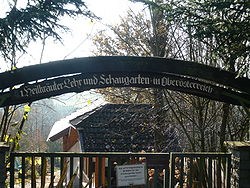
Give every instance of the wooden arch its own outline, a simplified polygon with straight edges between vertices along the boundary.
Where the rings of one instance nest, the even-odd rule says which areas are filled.
[[[0,73],[0,88],[2,91],[0,94],[0,106],[15,105],[38,100],[70,92],[80,92],[91,89],[109,87],[137,87],[148,88],[150,87],[170,89],[190,94],[232,104],[250,106],[250,80],[244,77],[239,77],[234,73],[194,62],[154,57],[109,56],[99,56],[95,57],[88,57],[64,60],[29,66],[6,72]]]

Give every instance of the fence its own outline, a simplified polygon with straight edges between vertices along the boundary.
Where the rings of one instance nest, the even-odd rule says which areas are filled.
[[[170,165],[171,163],[170,170],[170,187],[174,187],[177,183],[180,188],[184,187],[201,188],[229,188],[230,186],[231,154],[219,153],[170,153]]]
[[[150,187],[155,188],[166,187],[207,188],[230,188],[230,182],[231,155],[222,153],[135,153],[12,153],[10,156],[9,180],[7,182],[11,188],[18,187],[51,187],[56,186],[61,187],[74,185],[74,187],[117,187],[117,180],[116,167],[130,164],[144,164],[146,169],[145,176],[146,181],[145,185],[133,186],[132,184],[128,187]]]

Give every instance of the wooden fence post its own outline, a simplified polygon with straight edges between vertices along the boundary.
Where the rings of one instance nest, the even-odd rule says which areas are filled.
[[[231,186],[235,188],[249,188],[250,184],[250,143],[248,142],[230,141],[226,141],[225,144],[228,150],[228,151],[232,153],[232,172],[231,170],[232,175],[231,182]]]
[[[5,184],[6,176],[7,175],[6,172],[6,167],[5,160],[6,152],[9,151],[9,146],[5,144],[2,142],[0,142],[0,188],[5,188]]]

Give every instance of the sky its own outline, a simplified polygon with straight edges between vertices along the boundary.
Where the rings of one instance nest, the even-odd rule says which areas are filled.
[[[127,0],[84,0],[89,9],[102,19],[99,21],[94,20],[93,22],[89,19],[82,17],[75,19],[64,17],[61,22],[71,29],[71,32],[65,33],[62,34],[63,44],[50,38],[46,40],[46,44],[44,50],[42,59],[42,63],[58,60],[67,59],[78,57],[83,57],[92,56],[91,51],[92,48],[91,37],[101,29],[106,29],[105,24],[112,24],[119,23],[120,16],[124,16],[127,10],[131,8],[132,10],[139,11],[143,9],[143,5],[139,3],[133,3]],[[37,41],[31,43],[27,51],[29,53],[24,55],[20,58],[20,63],[16,66],[19,68],[24,66],[28,66],[33,64],[37,64],[40,62],[40,58],[43,46],[41,41]],[[5,10],[0,12],[0,17],[4,17],[4,12],[7,10],[2,8],[7,7],[9,0],[0,0],[0,5],[2,10]],[[1,71],[4,71],[2,67],[1,66]],[[19,0],[20,3],[24,0]],[[4,69],[8,69],[7,67]]]

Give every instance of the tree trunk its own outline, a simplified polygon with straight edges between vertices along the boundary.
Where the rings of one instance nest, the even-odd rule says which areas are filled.
[[[224,103],[222,109],[223,110],[222,119],[220,130],[220,136],[219,134],[220,142],[220,148],[222,152],[225,152],[226,151],[224,146],[224,142],[226,138],[226,131],[227,133],[226,129],[228,121],[229,115],[230,104]]]

